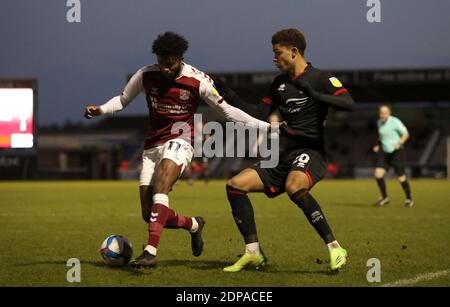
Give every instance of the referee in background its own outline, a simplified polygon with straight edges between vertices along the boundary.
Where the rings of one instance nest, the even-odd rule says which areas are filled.
[[[383,206],[389,203],[389,199],[386,190],[386,186],[384,177],[389,168],[393,168],[404,191],[406,196],[405,205],[407,207],[412,207],[414,204],[411,194],[410,187],[405,174],[405,155],[403,147],[405,143],[409,138],[409,134],[407,129],[403,123],[398,118],[391,115],[391,109],[389,105],[384,104],[379,107],[379,118],[377,123],[379,138],[378,144],[372,149],[376,154],[376,160],[375,177],[381,193],[381,196],[376,203],[377,206]]]

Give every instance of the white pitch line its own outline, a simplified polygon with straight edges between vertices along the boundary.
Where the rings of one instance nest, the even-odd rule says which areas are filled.
[[[401,280],[394,282],[382,285],[382,287],[398,287],[409,286],[417,283],[423,281],[435,279],[446,275],[450,274],[450,270],[443,270],[443,271],[428,273],[416,276],[415,278]]]

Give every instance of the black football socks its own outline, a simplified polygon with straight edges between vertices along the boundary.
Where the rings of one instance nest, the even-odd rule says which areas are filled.
[[[406,181],[401,182],[401,185],[403,189],[407,199],[411,199],[411,195],[410,186],[408,180],[404,180]]]
[[[383,199],[387,198],[386,187],[386,186],[384,178],[376,178],[377,183],[381,193]]]
[[[336,240],[331,230],[319,205],[315,199],[310,194],[307,189],[301,189],[290,196],[291,199],[304,213],[310,223],[315,229],[318,234],[319,234],[326,244],[330,243]]]
[[[232,210],[232,214],[234,218],[236,224],[240,232],[244,238],[245,243],[248,244],[253,243],[258,241],[255,222],[253,208],[249,199],[246,192],[241,191],[229,186],[226,187],[227,192],[227,196],[231,206]]]

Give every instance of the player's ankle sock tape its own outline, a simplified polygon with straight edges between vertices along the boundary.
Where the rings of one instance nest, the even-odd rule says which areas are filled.
[[[227,184],[226,189],[228,198],[235,196],[246,196],[247,194],[247,192],[240,190],[237,189],[228,185]]]
[[[380,190],[383,198],[386,198],[387,196],[386,190],[386,186],[384,178],[376,178],[377,183]]]
[[[291,195],[291,199],[304,213],[308,220],[318,233],[325,242],[327,244],[335,241],[334,235],[333,235],[331,230],[319,205],[315,199],[311,196],[307,189],[301,189]]]
[[[232,210],[232,214],[234,218],[236,224],[246,243],[251,243],[257,241],[256,228],[256,224],[255,224],[253,208],[249,199],[246,192],[238,190],[230,186],[226,186],[228,200],[229,200]]]
[[[406,198],[411,199],[410,185],[409,184],[408,180],[404,180],[406,181],[401,182],[401,185],[405,193],[406,197]]]
[[[153,201],[154,205],[156,203],[163,205],[167,207],[169,207],[169,200],[168,195],[160,193],[158,193],[153,195]]]

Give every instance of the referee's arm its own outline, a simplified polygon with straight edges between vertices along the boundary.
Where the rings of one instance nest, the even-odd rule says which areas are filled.
[[[409,138],[409,133],[406,127],[401,121],[397,119],[396,122],[397,122],[397,126],[395,129],[396,131],[400,136],[399,142],[395,145],[395,149],[397,150],[401,148],[406,142]]]
[[[407,134],[402,135],[400,138],[399,142],[396,144],[395,149],[400,149],[406,142],[409,138],[409,133],[405,133]]]

